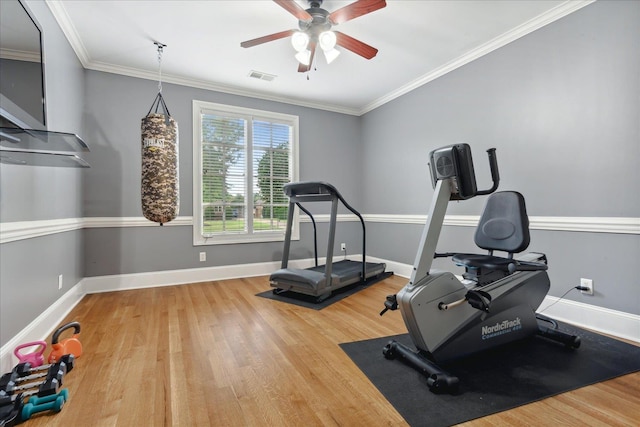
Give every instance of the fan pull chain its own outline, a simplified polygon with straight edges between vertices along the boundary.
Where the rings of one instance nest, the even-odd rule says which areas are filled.
[[[162,93],[162,58],[163,48],[167,46],[166,45],[159,42],[155,42],[153,43],[157,46],[158,58],[158,89],[159,93]]]
[[[309,69],[306,73],[306,78],[309,82],[310,79],[309,74]],[[317,71],[317,67],[315,66],[314,65],[313,71]]]

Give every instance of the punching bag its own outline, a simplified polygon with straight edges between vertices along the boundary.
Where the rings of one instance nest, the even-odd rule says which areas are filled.
[[[141,129],[142,151],[141,200],[143,216],[151,221],[163,224],[172,220],[178,215],[179,207],[178,151],[178,124],[170,115],[161,93],[159,92],[148,113],[142,120]]]

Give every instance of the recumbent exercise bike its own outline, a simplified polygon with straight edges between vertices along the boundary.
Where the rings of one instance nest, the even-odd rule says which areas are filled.
[[[579,348],[580,338],[558,330],[555,321],[536,315],[536,309],[540,306],[550,287],[545,254],[529,253],[514,258],[529,246],[529,223],[523,196],[515,191],[496,192],[499,182],[499,172],[494,148],[487,150],[493,183],[489,190],[477,190],[471,150],[468,144],[455,144],[434,150],[429,155],[432,182],[435,191],[409,283],[396,295],[387,296],[381,316],[388,310],[400,310],[416,351],[394,340],[390,341],[382,351],[387,360],[399,357],[427,376],[427,384],[432,392],[456,392],[459,379],[442,369],[438,364],[538,334],[573,348]],[[465,200],[476,196],[490,194],[476,230],[475,242],[480,248],[488,250],[488,254],[435,253],[449,200]],[[434,257],[451,257],[457,265],[466,267],[461,281],[452,272],[430,271]],[[506,251],[507,257],[494,256],[494,251]]]

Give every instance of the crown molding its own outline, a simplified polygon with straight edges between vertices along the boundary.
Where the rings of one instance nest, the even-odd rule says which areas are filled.
[[[596,1],[597,0],[569,0],[505,33],[481,45],[459,57],[432,71],[377,99],[366,105],[360,110],[359,115],[362,115],[375,109],[401,96],[481,57],[561,18],[570,14]]]
[[[163,83],[167,83],[230,94],[240,96],[265,100],[299,106],[350,115],[359,115],[360,110],[341,106],[321,103],[311,102],[300,99],[274,95],[255,91],[256,90],[248,90],[203,80],[181,77],[163,73],[162,78]],[[118,66],[98,61],[89,61],[84,67],[90,70],[98,71],[150,80],[157,81],[158,77],[157,73],[131,67]]]
[[[507,44],[555,21],[580,9],[592,3],[597,0],[569,0],[491,40],[438,68],[414,80],[360,108],[352,108],[338,105],[307,101],[302,99],[279,96],[253,90],[248,90],[201,80],[168,75],[163,75],[163,80],[168,83],[276,102],[356,116],[361,116],[409,92],[446,74]],[[157,80],[157,73],[130,67],[125,67],[92,60],[69,16],[62,2],[55,0],[45,0],[45,1],[83,66],[86,69],[152,80]]]
[[[158,73],[136,68],[115,65],[99,61],[94,61],[90,56],[70,18],[62,2],[55,0],[45,0],[45,1],[84,68],[90,70],[103,72],[156,81]],[[168,74],[163,74],[163,82],[212,91],[288,104],[350,115],[359,115],[359,109],[329,104],[310,102],[305,100],[274,95],[211,82],[202,80],[175,76]]]
[[[64,6],[63,3],[57,0],[45,0],[46,3],[58,24],[84,68],[87,68],[91,61],[89,54]]]

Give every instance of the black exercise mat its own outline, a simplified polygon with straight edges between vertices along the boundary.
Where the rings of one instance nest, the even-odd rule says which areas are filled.
[[[316,297],[289,291],[286,291],[275,295],[272,290],[270,290],[256,294],[256,296],[301,306],[313,309],[320,310],[351,295],[352,295],[394,274],[391,272],[385,272],[369,279],[363,283],[358,283],[341,288],[333,292],[331,296],[324,300],[319,302],[316,301]]]
[[[432,393],[429,389],[425,377],[399,359],[386,360],[381,352],[384,345],[392,339],[414,348],[408,334],[342,344],[341,347],[409,424],[413,426],[448,426],[506,410],[558,394],[640,370],[640,348],[623,342],[561,323],[560,329],[581,337],[581,347],[576,350],[571,350],[558,343],[539,337],[513,343],[440,366],[460,379],[459,389],[456,395]]]

